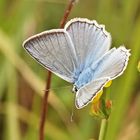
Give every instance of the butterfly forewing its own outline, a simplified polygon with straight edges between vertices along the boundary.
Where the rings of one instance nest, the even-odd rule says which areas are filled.
[[[96,21],[91,21],[87,19],[80,18],[76,18],[71,20],[66,24],[65,28],[68,32],[69,33],[75,47],[76,52],[80,67],[84,68],[88,67],[91,63],[96,61],[97,60],[105,53],[109,50],[111,42],[111,37],[109,33],[105,31],[104,26],[100,25],[98,25]]]
[[[74,71],[76,70],[77,64],[77,60],[74,47],[72,42],[68,34],[62,29],[56,29],[58,30],[46,31],[48,32],[43,32],[40,34],[34,36],[25,41],[23,45],[25,49],[29,52],[32,57],[34,58],[46,68],[59,76],[63,79],[69,82],[73,83],[75,79],[74,78]]]

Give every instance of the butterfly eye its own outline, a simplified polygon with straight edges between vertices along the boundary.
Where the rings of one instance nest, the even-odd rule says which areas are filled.
[[[74,93],[76,93],[78,90],[76,86],[74,84],[72,91]]]

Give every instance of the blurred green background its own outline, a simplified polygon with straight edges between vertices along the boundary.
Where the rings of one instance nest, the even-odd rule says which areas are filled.
[[[37,140],[41,109],[41,102],[45,87],[45,82],[47,74],[47,71],[32,59],[25,51],[22,47],[22,42],[28,37],[42,31],[54,28],[58,28],[60,21],[63,16],[65,8],[69,0],[0,0],[0,140]],[[124,44],[126,47],[131,49],[131,56],[128,67],[124,74],[113,82],[112,86],[107,89],[111,92],[111,97],[113,101],[113,106],[111,115],[109,119],[107,131],[105,136],[105,140],[140,140],[140,74],[137,68],[138,62],[140,59],[140,0],[79,0],[72,10],[69,19],[76,17],[85,17],[91,19],[96,19],[98,23],[105,24],[107,30],[112,34],[112,47]],[[52,90],[49,95],[49,102],[45,130],[45,136],[46,140],[97,140],[98,138],[100,127],[100,120],[96,120],[89,114],[91,105],[89,105],[85,108],[81,110],[76,110],[74,106],[74,96],[71,92],[71,88],[68,83],[53,75],[52,80]],[[73,120],[71,123],[71,117],[73,111]]]

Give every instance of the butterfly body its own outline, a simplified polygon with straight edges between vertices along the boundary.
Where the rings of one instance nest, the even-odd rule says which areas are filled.
[[[92,71],[90,67],[89,67],[85,69],[79,74],[79,76],[77,80],[74,84],[79,90],[83,85],[84,85],[88,83],[88,82],[92,80],[93,71]]]
[[[63,29],[55,29],[48,31],[46,31],[31,37],[24,42],[23,45],[27,52],[42,65],[49,70],[61,78],[74,85],[73,90],[75,93],[75,104],[78,109],[82,108],[85,106],[95,98],[97,94],[101,91],[108,81],[112,80],[119,76],[123,73],[127,66],[130,54],[128,50],[123,46],[118,47],[120,48],[114,48],[110,49],[111,43],[111,35],[106,31],[104,26],[99,24],[94,20],[90,20],[83,18],[74,18],[67,23]]]

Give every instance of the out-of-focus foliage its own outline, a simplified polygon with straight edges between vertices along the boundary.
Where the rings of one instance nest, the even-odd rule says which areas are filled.
[[[140,73],[140,62],[139,60],[137,68]]]
[[[41,109],[41,101],[45,86],[46,74],[46,70],[37,63],[30,57],[28,55],[22,47],[22,42],[28,37],[39,32],[50,29],[59,27],[60,20],[63,16],[64,10],[68,0],[0,0],[0,140],[33,140],[38,139],[38,129]],[[138,63],[140,59],[140,0],[80,0],[73,9],[69,18],[78,17],[85,17],[91,19],[96,19],[98,22],[106,25],[106,29],[112,34],[112,46],[118,46],[122,44],[131,49],[131,55],[128,67],[123,76],[119,77],[108,89],[111,95],[113,101],[113,105],[105,139],[108,140],[140,140],[140,112],[139,108],[140,104],[140,75],[137,69]],[[49,109],[47,113],[46,127],[45,132],[47,140],[82,140],[97,139],[98,137],[100,125],[100,120],[95,120],[89,113],[90,109],[90,105],[82,110],[73,109],[74,103],[74,96],[71,92],[70,87],[62,88],[70,85],[57,77],[53,75],[52,80],[52,90],[54,87],[54,90],[50,92],[49,99]],[[71,115],[74,112],[73,120],[71,123]]]

